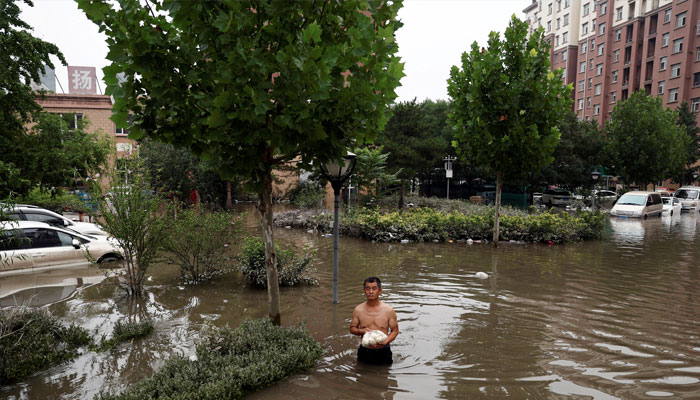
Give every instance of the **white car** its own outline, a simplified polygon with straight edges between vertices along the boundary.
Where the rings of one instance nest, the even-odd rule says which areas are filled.
[[[680,200],[683,211],[697,211],[700,207],[700,187],[690,186],[680,188],[674,193],[674,197]]]
[[[35,206],[21,204],[23,205],[16,205],[9,209],[2,211],[11,219],[23,221],[30,221],[43,222],[58,228],[68,228],[79,233],[86,235],[91,235],[108,236],[108,233],[103,230],[99,225],[93,223],[74,221],[52,211]]]
[[[114,261],[122,258],[116,245],[111,238],[103,236],[96,236],[82,235],[74,231],[58,228],[42,222],[26,221],[1,221],[0,226],[0,270],[13,270],[27,268],[56,267],[67,267],[84,265],[89,262],[87,253],[98,262]]]
[[[564,206],[564,207],[570,203],[572,197],[571,193],[567,190],[563,189],[548,189],[542,194],[541,199],[542,204],[548,207],[557,206]]]
[[[672,216],[680,214],[682,209],[681,203],[679,199],[674,197],[662,197],[663,207],[663,214],[668,214]]]

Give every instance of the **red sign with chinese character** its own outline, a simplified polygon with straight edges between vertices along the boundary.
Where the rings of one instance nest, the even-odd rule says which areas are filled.
[[[96,71],[95,67],[69,66],[68,67],[69,93],[74,94],[97,94],[96,85]]]

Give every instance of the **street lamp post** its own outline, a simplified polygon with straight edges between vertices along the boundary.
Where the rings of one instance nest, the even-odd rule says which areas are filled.
[[[453,176],[452,165],[452,161],[456,161],[456,157],[452,157],[448,155],[447,157],[443,159],[445,162],[444,168],[446,173],[447,187],[446,197],[448,201],[449,200],[449,196],[450,180]]]
[[[339,231],[339,204],[340,192],[343,184],[351,175],[356,163],[356,155],[350,152],[343,158],[343,162],[340,164],[334,161],[330,161],[324,165],[321,165],[321,172],[326,179],[330,182],[334,192],[334,216],[333,233],[334,241],[333,272],[333,303],[338,304],[338,255]]]
[[[693,179],[693,186],[695,186],[696,181],[698,177],[698,173],[697,171],[693,171],[692,175]]]
[[[593,181],[592,205],[592,210],[595,211],[596,209],[596,184],[601,175],[599,171],[594,171],[591,173],[591,177]]]

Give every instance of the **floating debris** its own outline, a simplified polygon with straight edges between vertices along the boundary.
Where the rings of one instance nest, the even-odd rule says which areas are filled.
[[[479,279],[488,279],[489,277],[489,275],[487,273],[483,272],[477,272],[475,275],[476,278]]]

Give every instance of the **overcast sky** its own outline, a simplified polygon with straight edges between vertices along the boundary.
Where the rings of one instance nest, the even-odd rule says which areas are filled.
[[[459,64],[461,55],[476,40],[480,45],[484,45],[491,30],[503,32],[512,14],[524,18],[522,11],[532,0],[404,0],[404,6],[398,14],[404,25],[397,33],[399,53],[405,65],[405,76],[401,81],[402,86],[397,89],[398,101],[432,99],[447,99],[446,83],[451,66]],[[34,28],[34,35],[57,45],[64,55],[69,65],[98,67],[97,76],[102,77],[101,68],[107,65],[106,55],[108,51],[105,38],[77,7],[73,0],[34,0],[34,8],[23,7],[22,19]],[[57,65],[56,75],[63,88],[68,92],[67,67]],[[100,82],[100,92],[104,92],[104,83]],[[61,89],[57,84],[57,92],[62,93]]]

